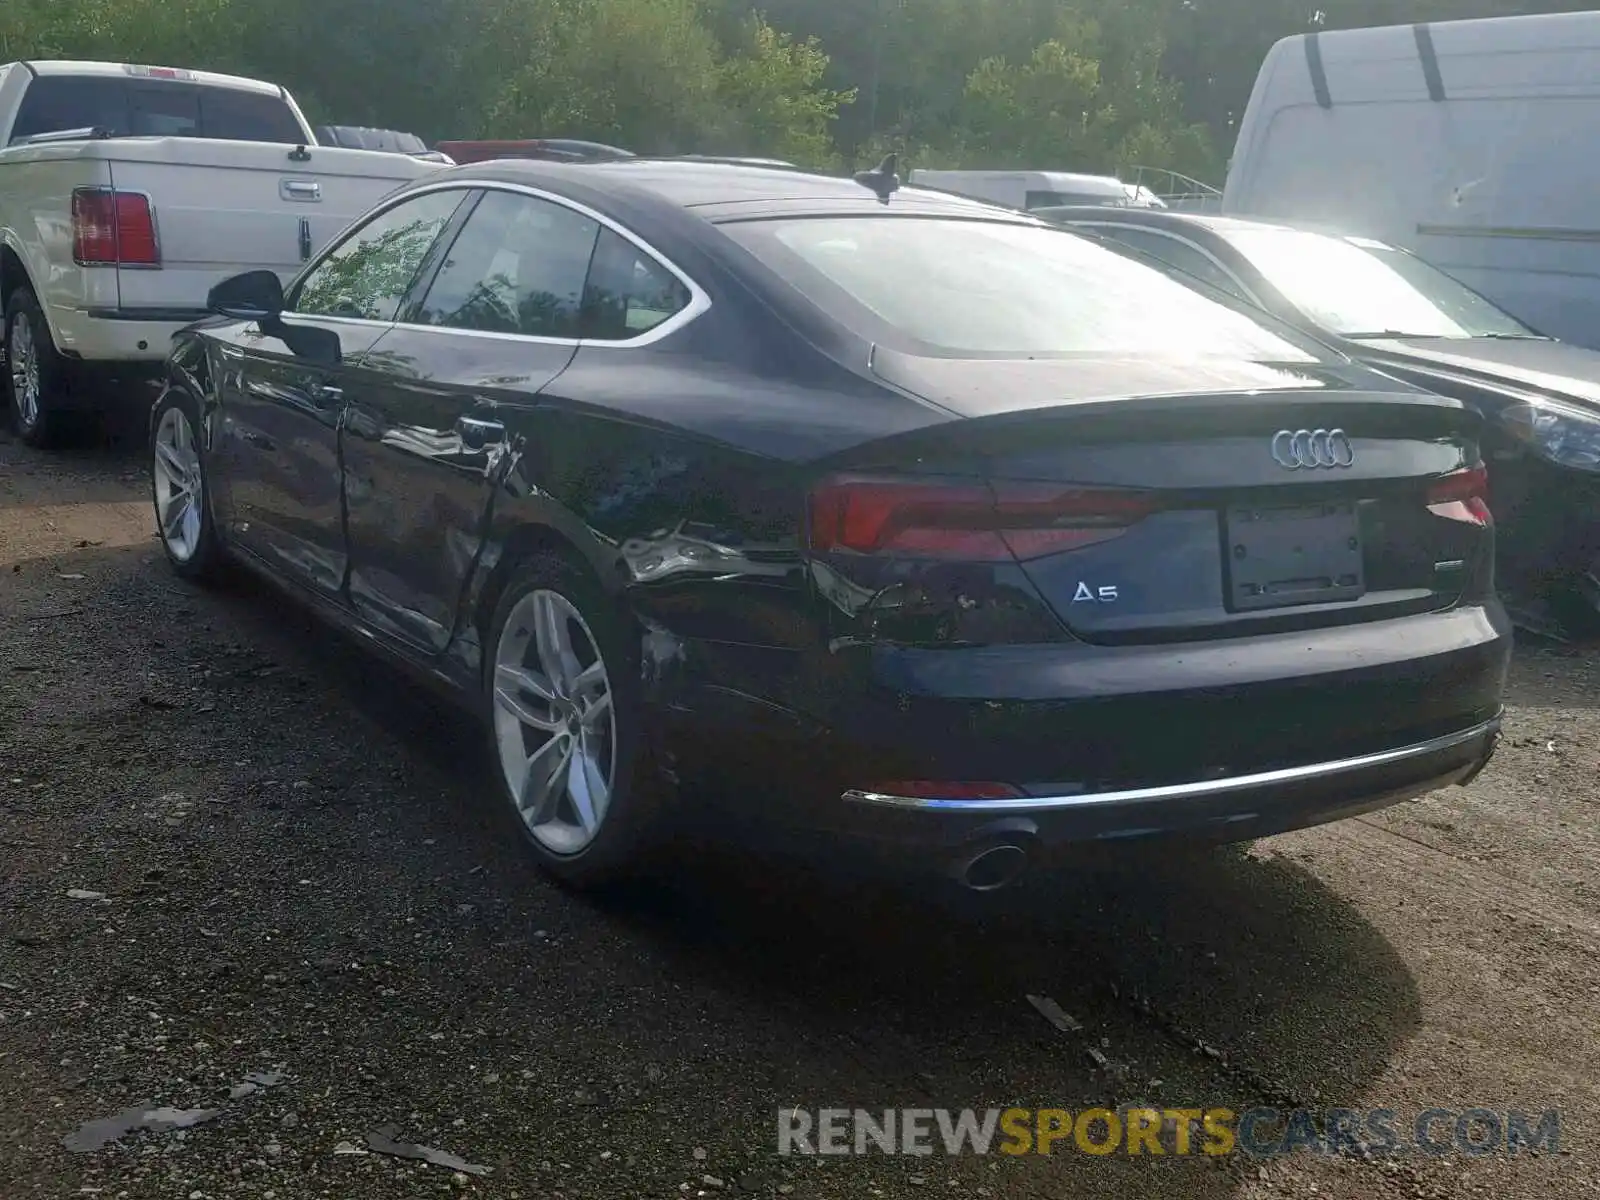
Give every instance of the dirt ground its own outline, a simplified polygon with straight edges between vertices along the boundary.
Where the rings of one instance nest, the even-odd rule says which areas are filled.
[[[153,539],[141,450],[109,445],[45,457],[0,437],[0,1197],[552,1197],[781,1196],[1572,1197],[1600,1195],[1600,651],[1523,645],[1513,671],[1507,741],[1479,781],[1372,817],[1275,839],[1190,870],[1042,877],[981,908],[728,847],[686,851],[663,879],[599,901],[565,894],[529,866],[490,799],[470,727],[402,686],[371,688],[377,668],[263,586],[196,590],[169,575]],[[780,1108],[1114,1107],[1133,1101],[1172,1107],[1357,1108],[1562,1111],[1559,1149],[1538,1154],[1137,1158],[1061,1149],[1049,1156],[779,1157],[775,1139]],[[221,1111],[193,1129],[132,1133],[95,1151],[62,1144],[81,1125],[141,1104]],[[369,1133],[392,1124],[398,1136],[491,1169],[485,1176],[364,1151]],[[1027,1003],[1047,994],[1085,1028],[1061,1033]]]

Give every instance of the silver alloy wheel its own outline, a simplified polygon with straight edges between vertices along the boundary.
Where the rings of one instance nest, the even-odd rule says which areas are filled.
[[[204,499],[200,456],[195,432],[185,413],[180,408],[170,407],[161,415],[155,435],[153,469],[155,501],[160,534],[170,554],[178,562],[188,562],[199,549]]]
[[[25,312],[18,312],[13,319],[8,333],[7,350],[14,396],[20,422],[27,427],[31,427],[38,421],[41,384],[38,350],[34,340],[32,323]]]
[[[573,604],[554,590],[538,589],[520,598],[508,615],[495,652],[493,687],[494,734],[505,781],[528,831],[540,845],[561,856],[583,851],[598,835],[607,815],[615,782],[617,735],[612,689],[596,639]]]

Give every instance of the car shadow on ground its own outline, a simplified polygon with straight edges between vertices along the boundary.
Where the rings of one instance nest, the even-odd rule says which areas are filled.
[[[37,626],[38,690],[24,698],[61,727],[81,728],[110,793],[129,753],[179,763],[162,787],[238,788],[213,810],[232,832],[216,871],[253,903],[272,895],[278,957],[313,962],[337,952],[376,953],[399,965],[395,990],[438,1013],[473,1011],[485,995],[537,995],[536,1036],[513,1025],[501,1053],[547,1055],[540,1068],[567,1085],[588,1064],[626,1076],[644,1055],[670,1056],[747,1145],[769,1156],[779,1107],[1182,1107],[1329,1106],[1353,1103],[1420,1023],[1418,992],[1402,960],[1350,904],[1275,844],[1180,865],[1144,859],[1029,877],[1014,889],[980,898],[915,881],[867,876],[844,861],[686,837],[649,879],[592,897],[570,897],[532,868],[495,796],[477,729],[266,585],[239,574],[211,590],[174,580],[154,549],[82,550],[44,587],[82,590],[72,629]],[[341,879],[337,905],[314,911],[286,906],[275,854],[309,856]],[[376,1053],[371,1069],[421,1109],[431,1068],[409,1043]],[[398,887],[421,920],[447,931],[448,959],[411,953],[412,925],[386,934],[373,916],[393,911]],[[1185,1196],[1230,1195],[1255,1164],[1190,1162],[1160,1168],[1185,1171]],[[1147,1162],[1096,1160],[1099,1195],[1141,1194]],[[126,695],[110,695],[89,665],[108,628],[127,662]],[[1061,1157],[1013,1162],[1003,1195],[1050,1188]],[[557,980],[543,972],[539,930],[582,948]],[[596,1027],[597,1003],[631,1001],[632,1027]],[[256,944],[247,924],[230,933],[226,905],[212,915],[219,946]],[[1058,1030],[1028,1002],[1047,996],[1083,1028]],[[132,872],[166,860],[137,841],[118,853]],[[11,726],[23,758],[41,729],[30,716]],[[683,1039],[715,1039],[722,1021],[733,1047],[685,1048]],[[641,1116],[613,1108],[614,1137]],[[373,1000],[346,995],[352,1025]],[[50,658],[57,637],[84,658]],[[187,749],[177,760],[164,748],[169,730]],[[194,971],[215,952],[197,945]],[[386,845],[410,847],[390,861]]]
[[[1007,891],[979,897],[923,881],[867,876],[844,860],[759,851],[699,835],[676,844],[648,879],[577,901],[667,965],[666,977],[737,997],[852,1065],[848,1073],[812,1073],[817,1081],[849,1078],[848,1095],[786,1094],[778,1103],[953,1107],[1017,1104],[1030,1107],[1133,1103],[1192,1107],[1329,1106],[1353,1102],[1420,1022],[1418,995],[1407,968],[1380,934],[1299,862],[1268,844],[1179,863],[1144,858],[1033,876]],[[222,599],[265,640],[291,644],[335,704],[356,710],[449,786],[460,856],[491,862],[488,887],[512,892],[549,887],[527,861],[498,805],[475,727],[308,618],[291,615],[266,586],[239,579]],[[1049,996],[1085,1028],[1068,1034],[1055,1028],[1026,1001],[1029,995]],[[1211,1173],[1205,1192],[1225,1186],[1223,1173]]]

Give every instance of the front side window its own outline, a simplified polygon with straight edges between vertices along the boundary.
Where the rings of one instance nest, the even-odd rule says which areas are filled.
[[[380,321],[392,321],[426,254],[465,196],[464,190],[445,190],[416,196],[382,212],[357,229],[305,276],[292,300],[289,310],[304,315]]]
[[[1059,357],[1083,355],[1229,358],[1265,362],[1313,362],[1336,357],[1265,316],[1244,313],[1184,285],[1162,271],[1077,234],[1046,226],[934,217],[875,216],[768,220],[723,224],[721,228],[818,305],[869,338],[921,354],[990,357]]]
[[[551,337],[578,338],[585,280],[600,228],[599,223],[562,205],[517,193],[487,191],[463,227],[413,318],[418,323],[466,330]]]
[[[1369,239],[1335,236],[1290,228],[1242,226],[1218,230],[1293,305],[1319,326],[1349,338],[1395,336],[1461,338],[1486,336],[1535,337],[1533,331],[1455,279],[1417,257]]]
[[[638,337],[664,323],[686,307],[692,299],[688,288],[670,271],[625,238],[609,229],[601,230],[584,297],[583,337],[600,340],[621,341]]]

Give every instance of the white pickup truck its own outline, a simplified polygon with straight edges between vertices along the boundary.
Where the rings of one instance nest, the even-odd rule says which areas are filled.
[[[0,302],[3,306],[4,387],[17,433],[28,444],[46,445],[61,432],[65,416],[109,394],[97,377],[136,380],[156,373],[175,331],[206,315],[205,301],[212,284],[247,269],[268,268],[287,278],[346,225],[388,192],[439,165],[403,154],[320,146],[293,98],[280,86],[242,78],[180,69],[69,61],[0,64]]]

